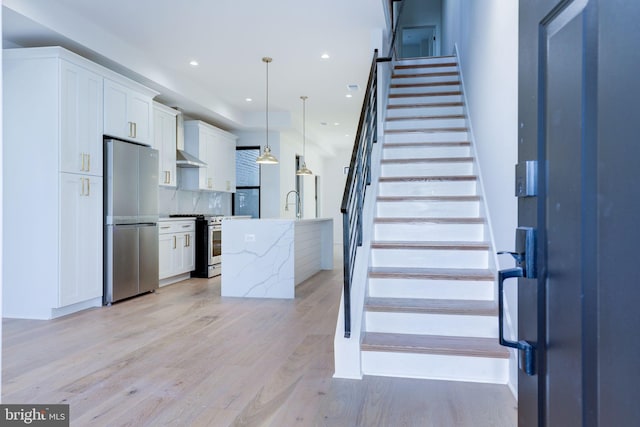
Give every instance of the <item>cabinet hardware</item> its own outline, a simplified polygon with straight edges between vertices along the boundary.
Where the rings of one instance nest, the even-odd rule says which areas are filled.
[[[133,122],[133,137],[136,138],[137,136],[137,123]]]
[[[90,184],[90,179],[87,178],[86,181],[87,179],[87,196],[90,197],[90,193],[91,189]]]
[[[81,164],[81,171],[85,171],[85,153],[81,153],[81,159],[82,157]]]
[[[129,126],[129,137],[133,138],[134,136],[135,138],[133,131],[133,122],[128,122]]]
[[[168,176],[168,180],[167,183],[170,184],[171,182],[171,171],[167,171]]]
[[[188,228],[192,226],[190,224],[186,224],[181,226],[183,227],[181,228]]]
[[[87,171],[90,171],[90,164],[91,166],[90,159],[90,154],[85,155],[87,156]]]
[[[168,229],[171,227],[169,226],[162,226],[159,228],[164,229]]]
[[[173,237],[173,249],[176,249],[177,247],[177,239],[175,235]]]
[[[185,242],[184,247],[189,247],[189,235],[187,234],[185,234]]]
[[[80,178],[81,182],[81,196],[84,196],[85,194],[85,182],[84,178]]]
[[[208,188],[212,188],[212,178],[208,178],[207,184]]]

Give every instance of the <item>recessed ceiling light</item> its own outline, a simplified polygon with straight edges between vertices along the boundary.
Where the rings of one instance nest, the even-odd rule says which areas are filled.
[[[347,87],[348,90],[351,91],[358,91],[359,89],[359,85],[357,84],[348,84]]]
[[[334,122],[334,126],[338,126],[341,124],[338,122]]]
[[[323,53],[321,56],[322,59],[326,59],[325,60],[330,58],[330,55],[327,53]]]
[[[192,60],[188,63],[192,66],[194,66],[194,67],[199,65],[199,62],[195,60]]]
[[[352,98],[352,94],[349,93],[345,95],[347,99],[348,98]]]
[[[252,102],[253,101],[252,98],[247,97],[246,99],[245,97],[245,101],[248,102]]]

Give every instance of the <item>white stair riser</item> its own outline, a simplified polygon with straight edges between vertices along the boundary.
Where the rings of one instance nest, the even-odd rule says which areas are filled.
[[[381,170],[381,177],[392,177],[411,176],[418,177],[433,176],[435,175],[440,176],[473,175],[473,162],[468,162],[436,162],[414,163],[383,164]]]
[[[385,141],[392,143],[396,142],[399,143],[408,143],[415,142],[413,143],[426,142],[465,142],[469,140],[468,132],[405,132],[401,133],[385,134]]]
[[[458,95],[439,95],[437,96],[417,96],[394,98],[389,98],[388,105],[406,105],[428,103],[443,103],[462,102],[462,96]]]
[[[411,223],[407,224],[375,224],[374,230],[375,240],[382,241],[471,241],[475,242],[484,241],[485,237],[484,230],[484,224],[436,224],[422,223],[416,224]]]
[[[420,249],[382,249],[374,248],[371,252],[371,266],[376,267],[415,268],[474,268],[483,269],[488,268],[488,251],[476,250],[442,250]]]
[[[380,352],[363,351],[361,357],[363,374],[370,375],[411,378],[458,381],[499,384],[506,384],[508,380],[509,359],[488,358],[442,355]]]
[[[410,85],[430,83],[455,82],[457,83],[460,82],[460,75],[448,75],[446,76],[428,76],[406,77],[392,77],[391,84],[397,84]]]
[[[438,106],[434,107],[412,107],[390,108],[387,111],[387,118],[400,117],[428,116],[443,115],[464,114],[463,106],[451,106],[447,107]]]
[[[369,286],[369,296],[383,298],[412,298],[435,299],[476,300],[494,300],[494,283],[489,281],[447,280],[410,279],[392,278],[370,278],[368,282]]]
[[[383,150],[383,159],[406,159],[421,158],[444,157],[470,157],[470,146],[419,146],[395,147],[388,143]]]
[[[397,120],[387,121],[385,124],[385,130],[400,130],[423,129],[446,128],[463,128],[467,126],[466,120],[462,118],[458,118],[454,119],[424,119],[402,120]]]
[[[435,73],[450,72],[458,72],[457,64],[452,66],[425,67],[413,68],[394,68],[393,74],[396,75],[419,74]],[[408,64],[402,64],[405,65],[410,65]]]
[[[419,313],[381,312],[365,311],[365,327],[367,332],[396,333],[426,335],[493,338],[498,338],[498,320],[496,316],[463,315]]]
[[[401,86],[397,87],[390,87],[389,92],[391,94],[402,94],[425,93],[433,93],[454,91],[458,92],[461,91],[461,86],[458,84],[445,84],[441,85],[427,86],[405,85],[401,83]]]
[[[376,216],[381,217],[401,218],[414,217],[447,217],[470,218],[479,216],[479,201],[422,201],[384,202],[378,201],[376,208]]]
[[[402,59],[393,63],[394,67],[397,65],[410,65],[433,64],[452,63],[457,62],[457,58],[454,56],[442,56],[440,57],[426,57],[406,59]]]
[[[380,182],[379,187],[379,195],[384,196],[444,196],[449,195],[456,196],[460,195],[465,196],[471,196],[476,195],[476,181],[433,181],[419,182]]]

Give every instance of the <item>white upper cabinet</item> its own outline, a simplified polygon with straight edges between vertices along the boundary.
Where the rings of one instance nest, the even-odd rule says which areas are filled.
[[[101,176],[103,165],[102,157],[103,111],[103,77],[82,67],[61,59],[60,64],[61,111],[60,124],[61,139],[60,154],[60,170],[64,172]]]
[[[105,78],[104,83],[104,134],[123,139],[150,145],[153,143],[153,114],[152,99],[155,93],[132,81],[128,82],[118,82]]]
[[[186,121],[184,124],[185,150],[206,163],[207,167],[182,169],[182,187],[189,190],[205,190],[223,192],[235,192],[236,183],[235,168],[235,153],[237,136],[200,121]]]
[[[170,108],[156,102],[153,103],[154,117],[154,131],[153,135],[154,141],[153,147],[159,151],[159,185],[172,187],[176,187],[176,148],[177,124],[176,120],[177,114],[181,114],[177,110]]]

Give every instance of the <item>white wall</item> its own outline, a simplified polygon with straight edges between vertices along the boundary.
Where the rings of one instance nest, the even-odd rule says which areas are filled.
[[[342,230],[342,216],[340,209],[347,176],[344,173],[344,168],[349,166],[352,147],[349,147],[337,152],[335,156],[325,160],[324,167],[322,191],[321,196],[324,201],[323,206],[323,217],[333,218],[334,230],[334,245],[341,247],[343,243]]]
[[[452,49],[456,44],[463,75],[467,111],[473,131],[476,152],[484,187],[484,196],[496,250],[514,250],[514,237],[517,224],[517,200],[514,196],[514,166],[517,162],[518,110],[518,3],[510,0],[444,0],[443,14],[445,24],[444,33],[445,49]],[[508,335],[515,339],[517,328],[517,295],[515,286],[508,286],[506,294]],[[505,268],[513,266],[513,260],[501,256],[498,267]],[[517,363],[512,363],[511,384],[514,388],[517,381]]]

